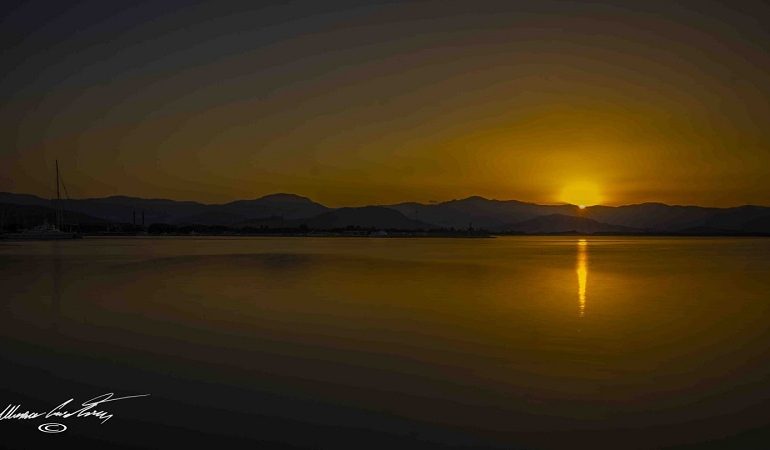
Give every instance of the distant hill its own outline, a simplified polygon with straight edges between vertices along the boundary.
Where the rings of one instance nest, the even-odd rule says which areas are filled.
[[[353,208],[331,208],[299,195],[280,193],[249,200],[240,200],[222,204],[206,204],[195,202],[118,196],[64,201],[64,208],[84,216],[113,223],[132,223],[135,211],[138,225],[143,214],[147,225],[154,223],[238,227],[294,228],[303,225],[320,229],[354,227],[388,229],[465,228],[484,229],[492,232],[515,231],[539,233],[565,232],[564,227],[582,233],[609,232],[635,232],[682,234],[770,234],[770,207],[749,205],[732,208],[714,208],[647,203],[614,207],[596,206],[581,209],[574,205],[542,205],[511,200],[494,200],[476,196],[439,203],[424,204],[415,202]],[[0,193],[0,203],[24,206],[51,207],[51,200],[24,194]]]
[[[240,221],[273,217],[281,217],[286,220],[303,219],[314,217],[331,209],[304,197],[291,194],[273,194],[252,200],[239,200],[215,207],[217,211],[242,217]]]
[[[245,222],[238,225],[258,228],[262,227],[273,228],[292,228],[305,227],[309,229],[340,229],[350,227],[373,229],[415,230],[436,228],[432,225],[410,219],[399,212],[386,207],[376,206],[367,206],[365,207],[349,207],[330,210],[309,219],[299,219],[287,220],[278,216]]]
[[[674,206],[658,203],[646,203],[616,207],[598,206],[586,208],[584,216],[606,223],[644,229],[649,231],[668,232],[674,233],[697,230],[711,230],[710,233],[717,233],[721,230],[727,232],[770,232],[770,227],[762,225],[761,219],[770,215],[770,208],[758,206],[745,206],[729,208],[709,208],[694,206]]]
[[[248,216],[240,214],[228,212],[220,209],[212,209],[184,217],[175,219],[167,222],[172,224],[187,225],[197,224],[202,225],[210,225],[233,226],[243,223],[247,220]]]
[[[770,218],[770,208],[751,205],[746,205],[741,207],[719,210],[704,221],[704,225],[711,227],[733,230],[742,230],[746,229],[761,230],[770,230],[768,226]]]
[[[637,233],[642,230],[621,226],[607,224],[583,217],[570,216],[561,214],[550,214],[552,215],[541,216],[518,223],[507,227],[506,231],[534,234],[569,233],[587,234],[604,233]]]
[[[368,206],[364,207],[349,207],[332,210],[302,222],[310,229],[330,229],[352,227],[386,229],[412,230],[434,228],[431,225],[410,219],[395,210],[380,206]]]
[[[708,208],[693,206],[672,206],[659,203],[642,203],[644,204],[629,205],[616,207],[594,206],[586,208],[581,215],[604,223],[649,230],[668,231],[675,231],[686,228],[704,225],[706,220],[721,210],[714,208]]]
[[[766,233],[770,232],[770,214],[758,217],[749,220],[741,225],[741,229],[748,232],[761,232]]]
[[[576,215],[579,208],[574,205],[541,205],[511,200],[492,200],[476,196],[458,200],[454,200],[436,204],[404,203],[387,206],[401,212],[411,219],[422,221],[445,227],[449,227],[465,229],[470,226],[492,230],[501,230],[508,225],[540,216],[553,214]]]
[[[160,222],[172,223],[179,218],[203,212],[207,209],[206,205],[196,202],[159,199],[148,199],[120,196],[113,196],[102,198],[78,199],[62,200],[63,207],[68,210],[116,223],[131,223],[134,219],[134,213],[137,213],[137,221],[141,220],[141,213],[145,214],[146,223]],[[52,205],[50,200],[16,194],[0,193],[0,201],[7,203],[22,204],[37,204]]]
[[[41,206],[29,204],[16,204],[0,203],[0,231],[5,230],[11,230],[29,228],[45,223],[55,224],[55,208],[48,206]],[[102,219],[93,217],[75,211],[63,210],[63,221],[65,226],[76,225],[87,225],[102,224],[106,222]],[[46,200],[46,203],[50,204],[50,202]]]
[[[693,206],[668,205],[660,203],[647,203],[614,207],[608,206],[594,206],[582,209],[574,205],[541,205],[510,200],[491,200],[480,197],[470,197],[462,200],[454,200],[437,204],[403,203],[388,206],[403,213],[408,217],[446,227],[464,228],[470,225],[492,231],[503,231],[509,229],[512,224],[516,224],[539,217],[557,214],[590,219],[603,224],[624,227],[650,233],[677,233],[686,230],[711,230],[710,234],[715,234],[722,230],[728,234],[743,233],[770,233],[770,227],[765,218],[770,216],[770,208],[761,206],[744,206],[732,208],[712,208]]]
[[[170,223],[236,226],[247,223],[257,223],[266,219],[279,218],[292,224],[294,220],[312,218],[330,209],[305,197],[289,194],[273,194],[252,200],[241,200],[219,205],[208,205],[200,212],[187,216],[176,218]]]
[[[0,203],[5,204],[26,205],[30,205],[47,207],[52,204],[50,199],[46,199],[27,194],[19,194],[3,192],[0,192]]]
[[[146,224],[155,223],[217,225],[232,225],[249,220],[274,216],[280,216],[292,219],[312,217],[330,209],[304,197],[288,194],[275,194],[251,200],[243,200],[217,205],[208,205],[196,202],[159,199],[149,199],[121,196],[114,196],[103,198],[75,199],[63,201],[64,207],[69,210],[117,223],[132,223],[136,212],[137,224],[144,213]],[[0,193],[0,203],[49,206],[50,200],[23,194]]]

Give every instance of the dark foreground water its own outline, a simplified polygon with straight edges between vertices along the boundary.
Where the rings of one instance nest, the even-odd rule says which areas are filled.
[[[660,448],[668,446],[770,448],[770,239],[513,237],[492,239],[262,238],[85,239],[81,241],[0,243],[0,318],[1,408],[19,403],[21,411],[46,411],[73,397],[69,410],[102,393],[151,396],[98,405],[114,416],[102,425],[96,417],[0,420],[1,446],[23,448],[72,443],[94,446],[261,448]],[[37,426],[49,422],[65,424],[69,429],[59,434],[42,433]]]

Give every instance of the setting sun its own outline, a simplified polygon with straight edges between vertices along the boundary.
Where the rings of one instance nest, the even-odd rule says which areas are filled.
[[[599,204],[602,200],[598,188],[595,184],[583,182],[567,185],[562,191],[560,200],[578,206],[581,210],[589,206]]]

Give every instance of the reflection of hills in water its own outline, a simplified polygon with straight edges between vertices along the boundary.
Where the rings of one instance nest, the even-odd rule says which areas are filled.
[[[709,235],[752,233],[757,234],[770,234],[770,208],[750,205],[732,208],[712,208],[692,206],[674,206],[657,203],[648,203],[615,207],[595,206],[581,209],[574,205],[541,205],[510,200],[504,201],[473,197],[433,204],[407,203],[358,207],[330,208],[304,197],[290,194],[275,194],[251,200],[243,200],[222,204],[203,204],[198,202],[120,197],[68,200],[65,215],[70,221],[91,229],[102,229],[118,223],[137,227],[142,223],[175,227],[195,225],[236,228],[281,229],[301,228],[323,230],[349,227],[411,230],[435,228],[464,230],[470,227],[489,231],[534,234],[565,233],[587,234],[600,233],[618,234],[663,233]],[[0,229],[17,230],[39,223],[53,214],[49,200],[29,195],[0,193]]]

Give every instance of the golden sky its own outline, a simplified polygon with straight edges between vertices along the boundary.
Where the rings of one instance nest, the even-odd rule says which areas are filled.
[[[648,201],[723,206],[770,203],[770,30],[770,8],[762,2],[630,2],[513,1],[361,2],[309,2],[257,7],[252,2],[154,3],[119,8],[110,2],[59,5],[59,1],[10,7],[3,13],[4,58],[14,68],[0,77],[0,190],[51,195],[53,162],[58,157],[70,195],[77,197],[124,195],[220,202],[284,191],[304,195],[331,206],[410,201],[441,201],[473,195],[545,203],[629,204]]]

